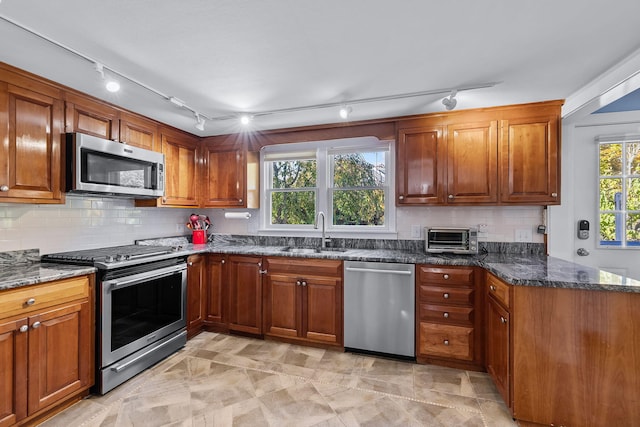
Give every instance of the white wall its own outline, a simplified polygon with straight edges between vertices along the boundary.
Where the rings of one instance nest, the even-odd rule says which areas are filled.
[[[257,234],[259,215],[257,210],[250,211],[253,216],[248,220],[224,219],[224,212],[237,210],[205,209],[136,208],[131,200],[68,195],[64,205],[0,204],[0,252],[5,251],[39,248],[42,254],[46,253],[130,244],[137,239],[183,235],[188,235],[189,231],[185,226],[189,215],[193,212],[209,215],[213,223],[213,233],[253,235]],[[411,239],[411,225],[423,227],[428,225],[449,226],[476,226],[480,224],[488,224],[488,234],[483,240],[490,241],[511,242],[515,240],[515,230],[528,229],[532,231],[533,242],[542,243],[542,235],[536,234],[535,229],[542,220],[542,207],[406,207],[397,209],[397,235],[399,239]]]

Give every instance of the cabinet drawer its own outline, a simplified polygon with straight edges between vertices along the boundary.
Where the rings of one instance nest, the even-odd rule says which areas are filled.
[[[429,304],[421,303],[419,306],[419,319],[422,321],[426,321],[442,323],[461,323],[473,326],[474,309],[471,307],[465,307]]]
[[[418,276],[420,282],[443,284],[449,284],[472,285],[473,281],[474,269],[470,267],[469,268],[433,267],[420,267]]]
[[[303,258],[281,257],[267,257],[265,267],[268,272],[287,273],[303,276],[324,276],[341,277],[343,264],[341,260],[330,260]]]
[[[467,305],[473,305],[473,300],[474,290],[470,288],[466,288],[444,287],[420,285],[419,288],[419,293],[418,297],[420,302],[428,302],[452,304]]]
[[[420,325],[420,337],[419,350],[421,354],[466,360],[473,360],[473,328],[467,327],[437,324],[433,323],[422,322]]]
[[[487,274],[487,293],[493,296],[494,298],[505,306],[505,308],[509,308],[510,300],[509,294],[510,286],[488,273]]]
[[[46,284],[29,286],[7,291],[0,293],[0,312],[3,317],[9,317],[24,314],[63,303],[89,297],[89,281],[87,276],[80,277],[51,282]]]

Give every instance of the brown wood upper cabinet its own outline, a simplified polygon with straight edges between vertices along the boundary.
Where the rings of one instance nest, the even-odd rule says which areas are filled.
[[[158,125],[156,122],[127,112],[120,113],[120,122],[119,126],[120,130],[120,141],[137,147],[147,149],[153,151],[161,151],[161,145],[159,140]]]
[[[202,175],[204,182],[202,190],[201,206],[207,208],[259,208],[259,153],[249,151],[245,148],[220,144],[213,139],[204,143],[202,152],[203,166],[203,171]]]
[[[37,203],[64,203],[63,185],[64,173],[61,167],[64,150],[62,139],[64,115],[64,106],[61,92],[53,87],[12,73],[0,68],[0,123],[4,124],[0,128],[0,155],[0,202]],[[12,80],[13,84],[5,83]]]
[[[559,204],[560,168],[560,144],[559,129],[561,100],[549,102],[427,115],[398,122],[397,154],[397,206],[412,205],[482,204],[486,205],[509,204]]]
[[[78,132],[91,135],[105,139],[116,141],[120,141],[119,111],[110,105],[95,101],[88,97],[72,93],[65,93],[65,100],[66,111],[65,118],[65,128],[66,132]]]

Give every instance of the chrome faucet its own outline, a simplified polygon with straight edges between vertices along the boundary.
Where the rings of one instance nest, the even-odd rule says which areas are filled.
[[[319,211],[316,217],[314,224],[314,228],[318,230],[318,218],[322,217],[322,226],[321,245],[321,249],[325,249],[326,247],[325,226],[325,216],[324,212],[320,211]]]

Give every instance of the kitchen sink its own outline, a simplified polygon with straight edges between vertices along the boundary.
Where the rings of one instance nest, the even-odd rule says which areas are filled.
[[[311,254],[329,252],[344,252],[347,250],[343,248],[330,248],[308,247],[298,247],[288,246],[281,249],[282,252],[294,253],[303,254]]]

